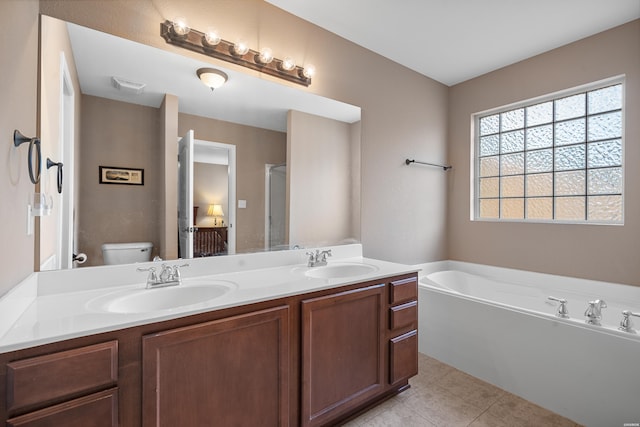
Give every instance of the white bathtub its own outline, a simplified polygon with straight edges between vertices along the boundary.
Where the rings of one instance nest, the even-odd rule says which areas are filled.
[[[633,425],[640,423],[640,334],[618,331],[623,309],[640,312],[640,287],[622,285],[451,261],[421,264],[419,295],[419,350],[426,354],[586,426],[599,427]],[[589,300],[604,299],[609,307],[603,309],[602,326],[586,325],[584,313]],[[569,319],[555,317],[557,305],[546,298],[551,296],[568,299]],[[636,330],[640,330],[640,318],[633,318]]]

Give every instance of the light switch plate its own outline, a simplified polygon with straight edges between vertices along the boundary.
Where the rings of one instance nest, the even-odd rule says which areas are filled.
[[[242,209],[247,207],[247,201],[245,200],[238,200],[238,208]]]

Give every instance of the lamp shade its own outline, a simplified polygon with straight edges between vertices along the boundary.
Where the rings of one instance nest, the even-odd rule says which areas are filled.
[[[205,85],[209,87],[213,90],[218,88],[225,84],[228,78],[227,74],[219,70],[211,68],[202,68],[197,70],[197,74],[200,79]]]
[[[223,214],[222,206],[218,204],[212,204],[208,206],[207,216],[222,217],[224,217],[224,212]]]

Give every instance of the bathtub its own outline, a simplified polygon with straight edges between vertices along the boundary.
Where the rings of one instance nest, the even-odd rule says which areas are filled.
[[[618,331],[622,309],[640,312],[640,287],[622,285],[451,261],[420,264],[419,307],[419,351],[581,424],[595,427],[640,425],[640,334]],[[608,307],[602,310],[602,326],[586,325],[584,314],[588,300],[604,299]],[[549,296],[567,299],[570,318],[564,319],[555,315],[559,303],[548,301]],[[633,317],[635,329],[640,330],[640,318]]]

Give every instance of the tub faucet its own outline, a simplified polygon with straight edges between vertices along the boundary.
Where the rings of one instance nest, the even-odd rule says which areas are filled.
[[[549,296],[548,299],[554,301],[559,302],[559,305],[556,314],[557,317],[564,318],[569,318],[569,311],[568,313],[567,305],[568,301],[566,299]]]
[[[584,315],[587,317],[586,323],[593,325],[601,325],[600,321],[602,317],[601,309],[607,307],[606,301],[598,299],[596,300],[587,302],[589,303]]]
[[[623,310],[622,312],[623,318],[620,323],[620,326],[617,328],[622,331],[631,333],[635,333],[632,322],[629,316],[633,316],[640,317],[640,313],[636,313],[632,312],[629,310]]]

